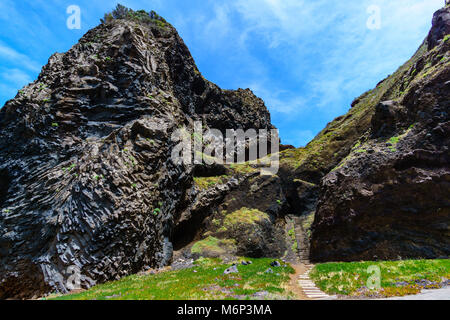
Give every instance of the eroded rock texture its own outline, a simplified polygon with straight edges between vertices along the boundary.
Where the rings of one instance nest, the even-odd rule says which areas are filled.
[[[359,141],[344,161],[323,179],[320,194],[312,239],[311,256],[314,261],[345,261],[408,258],[448,258],[450,254],[450,154],[449,150],[450,140],[450,42],[444,37],[449,31],[450,21],[448,17],[450,9],[446,8],[436,12],[428,40],[406,66],[405,71],[397,81],[400,93],[394,99],[381,101],[377,106],[368,131]]]
[[[450,12],[448,7],[439,10],[434,14],[432,22],[432,28],[429,34],[427,39],[428,43],[428,49],[430,50],[440,43],[444,39],[446,35],[450,34]]]
[[[249,90],[222,90],[202,77],[185,45],[173,28],[154,14],[142,20],[111,19],[89,32],[67,53],[53,55],[36,81],[26,87],[0,110],[0,298],[27,298],[55,291],[66,292],[74,266],[80,270],[82,288],[155,267],[166,266],[173,258],[173,252],[185,258],[204,256],[232,256],[296,258],[308,260],[308,241],[312,234],[310,258],[315,261],[448,257],[450,253],[449,217],[450,213],[449,118],[450,72],[449,7],[435,13],[429,36],[413,57],[393,74],[353,101],[348,113],[332,121],[304,148],[281,147],[279,173],[273,176],[260,176],[257,164],[223,165],[183,165],[172,162],[171,155],[177,144],[171,138],[173,132],[183,126],[190,128],[199,119],[205,127],[220,129],[271,129],[270,116],[263,102]]]
[[[172,132],[182,126],[190,126],[194,120],[202,120],[205,125],[215,129],[260,128],[271,129],[270,116],[262,100],[257,98],[248,90],[226,91],[205,80],[198,70],[187,48],[173,27],[162,21],[140,23],[129,20],[114,20],[92,29],[67,53],[53,55],[35,82],[23,89],[0,110],[0,298],[27,298],[55,291],[67,292],[67,279],[72,273],[68,268],[75,265],[81,272],[81,286],[86,287],[141,271],[146,268],[167,265],[172,257],[172,233],[175,216],[186,208],[186,194],[193,184],[192,167],[174,164],[170,157],[175,143],[171,139]]]

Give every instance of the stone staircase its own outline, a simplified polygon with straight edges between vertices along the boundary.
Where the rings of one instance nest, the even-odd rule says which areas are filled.
[[[334,299],[334,297],[327,294],[322,291],[318,288],[316,286],[314,282],[310,279],[309,274],[312,269],[315,266],[307,263],[306,268],[306,272],[303,274],[299,276],[299,278],[298,283],[301,288],[307,297],[314,300],[318,299],[323,300],[327,300]]]
[[[329,295],[320,290],[310,278],[309,275],[314,266],[315,265],[310,264],[309,257],[309,252],[310,248],[309,241],[310,240],[307,233],[307,230],[304,230],[304,222],[305,216],[294,216],[287,220],[289,229],[290,231],[293,227],[295,231],[295,238],[297,242],[297,259],[301,265],[305,267],[306,271],[298,277],[297,283],[307,298],[313,300],[328,300],[336,298]]]
[[[300,262],[305,264],[309,264],[309,248],[310,250],[309,238],[306,231],[303,227],[303,222],[305,218],[304,216],[299,217],[295,216],[294,218],[293,216],[293,221],[295,229],[295,233],[297,244],[297,251]]]

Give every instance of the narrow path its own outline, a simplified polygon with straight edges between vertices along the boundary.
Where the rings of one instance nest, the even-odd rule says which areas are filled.
[[[302,264],[291,264],[295,271],[295,274],[290,275],[290,281],[288,285],[288,290],[294,294],[295,295],[295,299],[300,300],[310,300],[299,285],[298,280],[299,282],[299,278],[306,270],[305,266]]]
[[[298,284],[301,288],[305,295],[310,299],[319,299],[323,300],[334,299],[334,297],[330,296],[319,289],[311,279],[310,280],[309,274],[312,269],[315,265],[308,264],[304,266],[305,268],[305,272],[301,275],[299,277]]]
[[[313,281],[309,278],[309,274],[314,265],[308,264],[293,264],[291,265],[294,269],[296,273],[291,275],[290,280],[288,287],[288,290],[293,293],[298,300],[326,300],[335,299],[335,296],[330,296],[319,289],[315,285]]]
[[[296,260],[300,262],[291,265],[295,269],[296,273],[292,275],[289,285],[289,290],[294,293],[299,300],[304,300],[333,299],[336,297],[332,297],[325,293],[315,286],[315,283],[310,279],[309,274],[314,266],[309,261],[309,238],[306,231],[303,226],[305,217],[296,217],[296,216],[289,219],[289,228],[293,227],[295,231],[295,240],[297,244]]]
[[[294,217],[293,220],[295,231],[295,235],[298,246],[297,245],[298,256],[301,263],[309,264],[309,242],[310,240],[306,232],[303,227],[303,224],[305,217],[303,216],[299,217]]]

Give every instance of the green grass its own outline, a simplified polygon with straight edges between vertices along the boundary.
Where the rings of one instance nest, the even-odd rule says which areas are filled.
[[[391,146],[389,146],[389,148],[392,152],[396,152],[397,151],[396,146],[400,140],[400,138],[398,137],[393,137],[389,139],[389,144],[390,142]]]
[[[250,209],[245,207],[233,212],[225,217],[224,222],[225,227],[230,228],[240,224],[253,225],[258,222],[265,220],[269,220],[269,217],[267,213],[262,212],[257,209]]]
[[[219,176],[207,177],[194,177],[194,182],[197,187],[201,190],[207,190],[216,186],[216,185],[223,184],[227,183],[233,176],[239,176],[246,175],[250,173],[256,172],[258,169],[252,167],[250,163],[246,162],[248,163],[232,164],[226,166],[229,168],[229,173],[224,175]],[[206,154],[196,153],[201,155],[202,159],[211,161],[215,163],[215,158],[205,155]]]
[[[400,296],[410,294],[415,294],[420,292],[420,288],[415,284],[415,280],[420,280],[425,279],[434,282],[441,282],[443,277],[450,278],[450,260],[407,260],[404,261],[364,262],[342,263],[328,263],[316,265],[310,274],[311,278],[321,290],[329,294],[338,294],[354,296],[359,295],[358,290],[367,286],[367,281],[373,274],[368,272],[369,266],[376,266],[380,268],[381,274],[381,288],[372,292],[384,296]],[[408,283],[407,285],[397,286],[398,282],[404,282]]]
[[[397,150],[397,144],[407,136],[411,131],[414,127],[414,124],[411,125],[411,126],[400,135],[398,136],[394,136],[389,139],[388,142],[391,145],[388,147],[391,152],[396,152]]]
[[[289,237],[293,240],[296,240],[295,227],[291,227],[293,228],[289,230],[288,233]]]
[[[233,173],[233,175],[244,175],[258,171],[259,170],[253,167],[252,167],[250,163],[247,162],[245,163],[230,164],[229,167]]]
[[[62,296],[54,296],[46,299],[53,300],[185,300],[201,300],[224,299],[234,300],[239,298],[250,299],[253,294],[264,291],[276,296],[287,297],[288,293],[282,288],[289,280],[289,275],[295,271],[289,266],[285,268],[273,268],[275,273],[264,273],[270,266],[271,259],[244,259],[251,260],[253,264],[246,266],[238,265],[239,274],[223,275],[224,270],[230,266],[222,264],[219,259],[199,259],[194,268],[177,271],[170,271],[152,275],[135,275],[126,277],[120,280],[96,286],[84,292]]]
[[[215,185],[222,184],[226,183],[231,177],[226,175],[221,175],[223,176],[209,177],[194,177],[194,182],[197,187],[201,190],[206,190],[215,186]]]
[[[236,241],[231,239],[218,239],[209,235],[206,239],[196,242],[191,249],[191,253],[195,253],[199,254],[203,256],[205,255],[214,256],[218,257],[222,255],[236,247]]]

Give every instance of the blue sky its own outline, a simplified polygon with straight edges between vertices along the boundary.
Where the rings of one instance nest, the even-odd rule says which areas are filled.
[[[122,0],[118,2],[134,9],[155,10],[176,27],[188,46],[202,74],[209,80],[226,89],[250,88],[265,101],[272,115],[272,121],[279,129],[283,143],[302,146],[309,142],[327,123],[348,110],[353,99],[374,86],[412,56],[429,31],[433,12],[443,6],[444,0],[348,0],[344,1],[310,0],[162,0],[130,1]],[[112,1],[72,0],[36,0],[32,1],[0,0],[0,106],[13,97],[19,89],[35,79],[51,54],[66,51],[87,31],[98,24],[101,17],[116,5]],[[67,15],[66,10],[69,5],[78,5],[81,10],[81,30],[69,30],[66,26]],[[372,5],[379,9],[380,29],[367,28],[367,21],[373,16],[373,11],[368,10]]]

